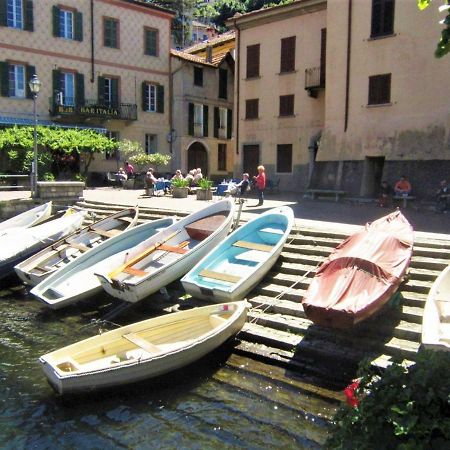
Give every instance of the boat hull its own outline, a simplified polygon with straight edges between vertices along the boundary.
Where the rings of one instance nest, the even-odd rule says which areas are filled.
[[[52,202],[50,202],[40,205],[25,212],[17,215],[0,223],[0,236],[5,233],[8,229],[17,228],[28,228],[36,225],[44,221],[50,217],[52,210]]]

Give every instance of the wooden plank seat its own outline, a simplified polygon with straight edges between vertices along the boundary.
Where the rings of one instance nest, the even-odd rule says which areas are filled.
[[[317,193],[318,194],[326,196],[329,195],[334,195],[335,197],[335,201],[338,202],[340,198],[340,196],[344,196],[347,192],[343,190],[321,189],[307,189],[307,191],[306,191],[310,196],[312,200],[314,200]]]
[[[119,233],[121,232],[118,230],[105,230],[97,228],[91,226],[90,228],[89,226],[89,230],[102,236],[110,238],[111,237],[113,237]]]
[[[241,277],[235,275],[227,274],[210,270],[206,269],[203,270],[199,272],[200,277],[204,277],[232,283],[236,283],[240,281]]]
[[[257,231],[264,233],[268,233],[282,235],[285,233],[283,231],[277,228],[263,228]]]
[[[117,220],[118,220],[130,223],[133,222],[134,219],[130,217],[126,216],[122,216],[124,217],[118,217]]]
[[[88,251],[90,248],[87,246],[83,244],[68,241],[67,243],[69,246],[81,251],[84,252]]]
[[[161,349],[157,346],[153,344],[145,339],[134,333],[130,333],[122,335],[122,337],[140,348],[150,353],[160,353]]]
[[[273,246],[269,245],[256,243],[252,242],[239,240],[239,241],[234,242],[233,245],[234,246],[247,249],[260,251],[267,252],[271,252],[273,248]]]

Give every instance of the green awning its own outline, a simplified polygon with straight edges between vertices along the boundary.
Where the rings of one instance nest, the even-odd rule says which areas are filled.
[[[90,129],[100,133],[106,133],[107,129],[105,128],[74,124],[63,124],[47,120],[37,119],[37,125],[42,126],[63,128]],[[27,126],[34,126],[34,120],[31,118],[22,118],[12,117],[0,116],[0,126],[3,125],[14,126],[12,125]]]

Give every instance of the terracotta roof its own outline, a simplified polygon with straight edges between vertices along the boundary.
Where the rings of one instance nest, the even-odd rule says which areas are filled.
[[[175,16],[176,12],[167,8],[162,7],[153,3],[149,2],[145,0],[121,0],[128,3],[132,3],[152,9],[156,10]]]
[[[205,58],[187,53],[182,51],[171,49],[171,55],[178,58],[188,61],[212,67],[216,67],[216,64],[214,64],[206,62]]]
[[[190,47],[183,49],[183,52],[190,53],[196,53],[200,52],[205,51],[207,46],[215,47],[231,41],[235,40],[235,34],[234,30],[232,30],[210,39],[194,45]]]

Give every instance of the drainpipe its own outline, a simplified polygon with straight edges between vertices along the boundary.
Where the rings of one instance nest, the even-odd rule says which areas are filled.
[[[95,70],[94,61],[95,63],[94,56],[94,0],[91,0],[90,4],[91,22],[91,79],[91,83],[95,83]]]
[[[344,132],[348,131],[347,130],[348,124],[349,98],[350,71],[351,55],[351,37],[352,15],[352,0],[349,0],[348,7],[348,18],[347,41],[347,52],[346,73],[346,77],[345,100],[345,111],[344,128]]]
[[[236,31],[236,39],[238,46],[236,53],[236,60],[237,62],[235,70],[236,100],[235,109],[236,122],[235,131],[235,140],[236,154],[239,155],[239,124],[240,110],[239,106],[240,104],[239,100],[240,92],[240,61],[241,55],[240,48],[241,44],[240,39],[240,31],[237,25],[235,19],[234,23],[234,27]]]

